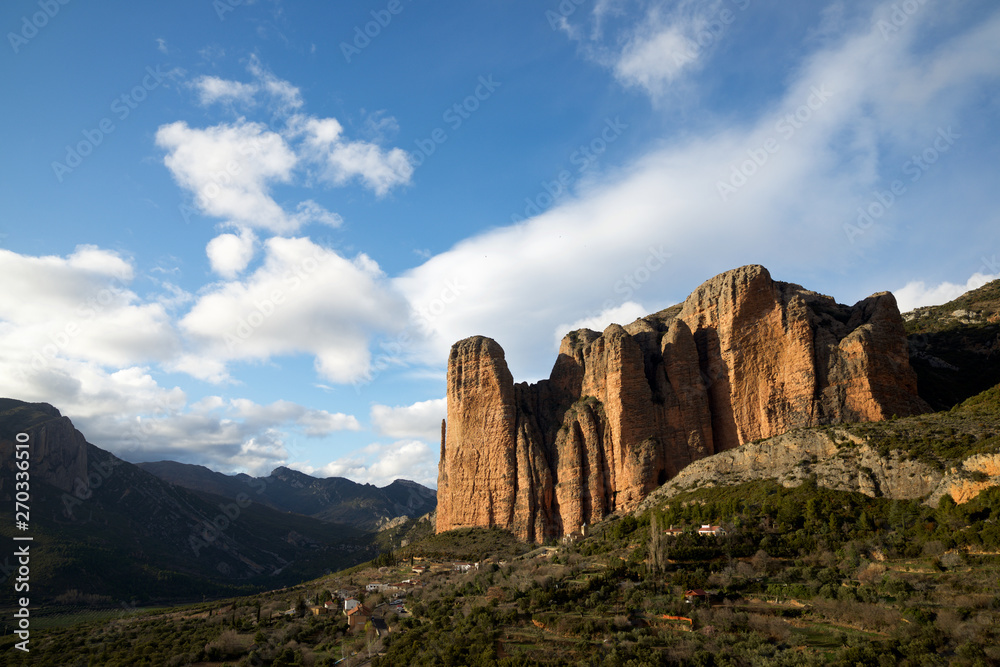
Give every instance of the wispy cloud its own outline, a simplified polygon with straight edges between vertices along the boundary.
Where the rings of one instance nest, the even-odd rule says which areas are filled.
[[[656,149],[543,214],[518,225],[495,229],[467,239],[394,280],[419,313],[439,301],[442,284],[459,279],[465,287],[455,303],[443,304],[425,328],[426,336],[409,346],[414,360],[441,366],[453,341],[475,334],[493,335],[505,348],[514,375],[525,380],[546,375],[553,349],[537,345],[537,334],[605,312],[631,317],[637,308],[624,308],[628,300],[649,312],[683,299],[702,279],[735,266],[755,262],[798,272],[866,266],[865,253],[890,241],[904,216],[924,216],[927,197],[946,196],[926,177],[855,246],[847,242],[842,229],[882,185],[896,178],[912,151],[922,151],[941,128],[961,120],[1000,75],[1000,13],[927,42],[922,40],[924,25],[934,25],[942,8],[926,7],[887,41],[873,20],[861,29],[826,40],[791,73],[781,95],[744,122],[710,125],[704,131]],[[623,281],[643,267],[651,243],[672,258],[636,290]],[[734,197],[720,198],[718,185],[730,179],[734,171],[742,171],[743,185]],[[970,171],[967,179],[983,179],[981,172]],[[799,275],[778,275],[779,279],[797,280]],[[944,230],[930,221],[923,228]]]

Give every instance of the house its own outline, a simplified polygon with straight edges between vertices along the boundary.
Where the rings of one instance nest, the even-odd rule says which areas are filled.
[[[692,589],[685,592],[685,602],[690,603],[707,600],[707,595],[705,591],[701,589]]]
[[[324,607],[328,610],[332,611],[333,610],[339,610],[341,607],[340,602],[331,600],[324,603]]]
[[[331,613],[329,608],[325,606],[311,605],[309,608],[310,612],[315,616],[325,615]]]
[[[726,531],[722,527],[705,524],[699,528],[698,533],[700,535],[722,536],[726,536]]]
[[[471,564],[473,563],[459,563],[457,562],[453,564],[453,570],[461,572],[469,572],[472,568],[479,569],[479,563]]]
[[[366,585],[366,590],[369,592],[380,592],[384,590],[387,585],[382,583],[376,582],[372,582]]]
[[[684,533],[683,528],[676,528],[672,526],[668,529],[664,530],[664,534],[670,536],[678,536]]]
[[[355,598],[351,597],[344,600],[344,609],[345,613],[356,607],[361,605],[360,601]]]
[[[366,623],[370,620],[372,613],[365,605],[360,604],[345,611],[348,619],[348,624],[349,630],[353,630],[359,627],[363,628]]]
[[[414,566],[412,569],[413,573],[418,575],[423,574],[428,570],[425,566]]]

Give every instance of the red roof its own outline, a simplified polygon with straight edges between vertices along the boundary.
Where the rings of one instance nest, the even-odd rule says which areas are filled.
[[[685,593],[685,597],[702,597],[706,596],[705,590],[700,589],[691,589]]]

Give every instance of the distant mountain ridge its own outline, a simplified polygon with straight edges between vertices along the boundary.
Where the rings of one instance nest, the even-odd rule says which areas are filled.
[[[255,500],[276,510],[295,513],[329,522],[346,524],[365,530],[376,530],[391,521],[400,517],[416,518],[433,511],[436,506],[436,491],[411,481],[399,479],[381,488],[339,477],[319,478],[283,466],[274,469],[268,477],[255,477],[244,474],[228,475],[213,471],[203,466],[167,461],[136,464],[141,468],[167,482],[198,492],[212,493],[233,499],[242,493],[254,493]]]
[[[35,550],[31,559],[31,601],[52,601],[61,596],[106,600],[172,601],[222,595],[239,595],[298,582],[370,559],[379,552],[372,533],[352,526],[271,508],[251,484],[242,484],[242,493],[231,494],[232,487],[197,492],[170,483],[90,443],[59,410],[50,405],[4,398],[0,400],[0,536],[9,539],[14,535],[15,440],[18,433],[27,433],[30,447],[30,534]],[[9,552],[0,556],[0,584],[6,583],[17,567]],[[405,504],[407,495],[399,492],[397,504]]]

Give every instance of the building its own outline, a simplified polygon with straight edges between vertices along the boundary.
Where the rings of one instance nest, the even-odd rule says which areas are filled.
[[[309,608],[310,612],[315,616],[324,615],[331,613],[329,608],[325,606],[311,605]]]
[[[355,598],[351,597],[344,600],[344,611],[346,612],[356,607],[361,605],[360,601]]]
[[[664,530],[664,534],[670,536],[678,536],[683,534],[683,528],[676,528],[672,526],[668,529]]]
[[[692,589],[685,592],[685,601],[690,604],[695,602],[707,600],[707,595],[705,591],[701,589]]]
[[[360,604],[345,611],[348,621],[348,627],[350,631],[360,627],[361,629],[371,618],[372,613],[365,605]]]
[[[704,524],[699,528],[698,533],[699,535],[722,536],[726,536],[726,531],[721,527],[707,524]]]

